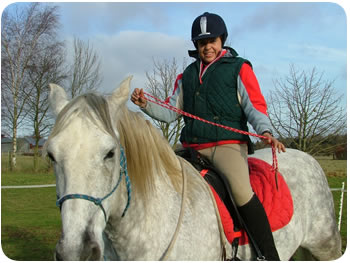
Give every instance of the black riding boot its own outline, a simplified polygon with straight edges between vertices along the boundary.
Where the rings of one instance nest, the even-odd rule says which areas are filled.
[[[279,261],[280,259],[277,251],[275,245],[270,226],[265,210],[257,196],[254,194],[250,201],[244,205],[238,208],[241,216],[244,222],[251,234],[262,254],[265,258],[265,260],[272,261]]]

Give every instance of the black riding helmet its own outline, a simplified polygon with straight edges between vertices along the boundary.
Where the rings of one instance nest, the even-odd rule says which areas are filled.
[[[221,36],[222,40],[222,46],[226,40],[228,35],[226,26],[224,20],[218,15],[211,13],[205,12],[205,13],[197,17],[194,21],[192,25],[192,40],[196,48],[197,48],[197,46],[196,42],[201,39],[208,38],[213,38]]]

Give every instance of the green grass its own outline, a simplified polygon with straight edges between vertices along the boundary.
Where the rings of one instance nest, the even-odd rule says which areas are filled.
[[[322,159],[318,159],[317,157],[317,159],[324,171],[327,177],[346,177],[347,173],[347,165],[346,160],[342,160]]]
[[[21,189],[1,189],[1,238],[3,251],[10,259],[17,260],[49,261],[52,260],[56,242],[59,239],[61,227],[59,209],[55,206],[56,196],[55,187],[49,188]],[[52,172],[45,172],[45,166],[37,173],[33,173],[31,167],[31,163],[28,158],[23,158],[26,164],[22,165],[16,172],[2,171],[1,177],[2,185],[21,185],[44,184],[55,184],[55,178]],[[318,158],[321,165],[326,172],[328,181],[331,188],[340,188],[343,181],[346,181],[346,161],[336,161]],[[341,231],[343,242],[343,252],[346,247],[347,226],[346,209],[346,198],[347,194],[345,192],[344,197],[344,204]],[[336,217],[338,218],[340,191],[333,192]]]
[[[4,254],[8,257],[14,260],[53,260],[53,254],[55,246],[60,234],[60,218],[59,209],[55,206],[56,196],[55,187],[49,188],[23,189],[2,189],[1,194],[2,205],[1,208],[1,243]]]
[[[1,189],[1,243],[4,254],[9,258],[15,260],[33,260],[37,261],[48,260],[53,260],[53,255],[57,241],[60,235],[61,223],[59,209],[55,206],[56,198],[56,190],[54,186],[49,188],[19,189]],[[55,178],[51,168],[49,168],[46,158],[39,158],[39,172],[33,172],[33,157],[27,156],[18,156],[16,172],[9,172],[8,155],[2,155],[1,165],[2,163],[1,184],[3,186],[55,184]]]

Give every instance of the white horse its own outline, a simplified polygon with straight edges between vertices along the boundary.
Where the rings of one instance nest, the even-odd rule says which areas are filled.
[[[222,236],[222,227],[217,217],[216,205],[212,201],[211,193],[198,172],[188,163],[175,155],[168,143],[153,126],[138,113],[130,112],[125,104],[129,96],[130,77],[122,82],[120,87],[110,96],[106,97],[90,94],[83,95],[69,102],[63,89],[51,83],[50,104],[57,117],[56,122],[46,145],[46,151],[54,163],[57,185],[58,205],[61,209],[62,225],[62,235],[56,246],[55,258],[60,260],[222,260],[224,247],[228,257],[232,255],[232,248]],[[341,257],[341,240],[335,219],[332,196],[324,174],[320,166],[311,156],[299,151],[288,149],[286,153],[279,155],[279,169],[290,188],[294,204],[294,214],[288,225],[273,233],[275,241],[281,260],[289,260],[300,246],[318,260],[332,260]],[[249,244],[238,248],[238,258],[250,261],[254,256]],[[254,156],[271,163],[271,150],[258,150]]]

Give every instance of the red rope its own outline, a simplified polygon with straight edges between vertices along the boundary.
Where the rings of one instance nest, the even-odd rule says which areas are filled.
[[[201,121],[205,123],[213,125],[224,129],[230,131],[250,136],[253,136],[262,139],[269,139],[265,136],[264,136],[240,130],[220,124],[212,122],[191,114],[173,106],[155,97],[148,93],[144,92],[144,95],[146,95],[145,99],[150,102],[154,103],[162,107],[166,108],[179,114],[193,119]],[[271,143],[272,153],[272,157],[273,161],[272,165],[273,169],[275,171],[276,181],[276,185],[278,189],[277,175],[278,171],[278,165],[276,151],[275,147]]]

